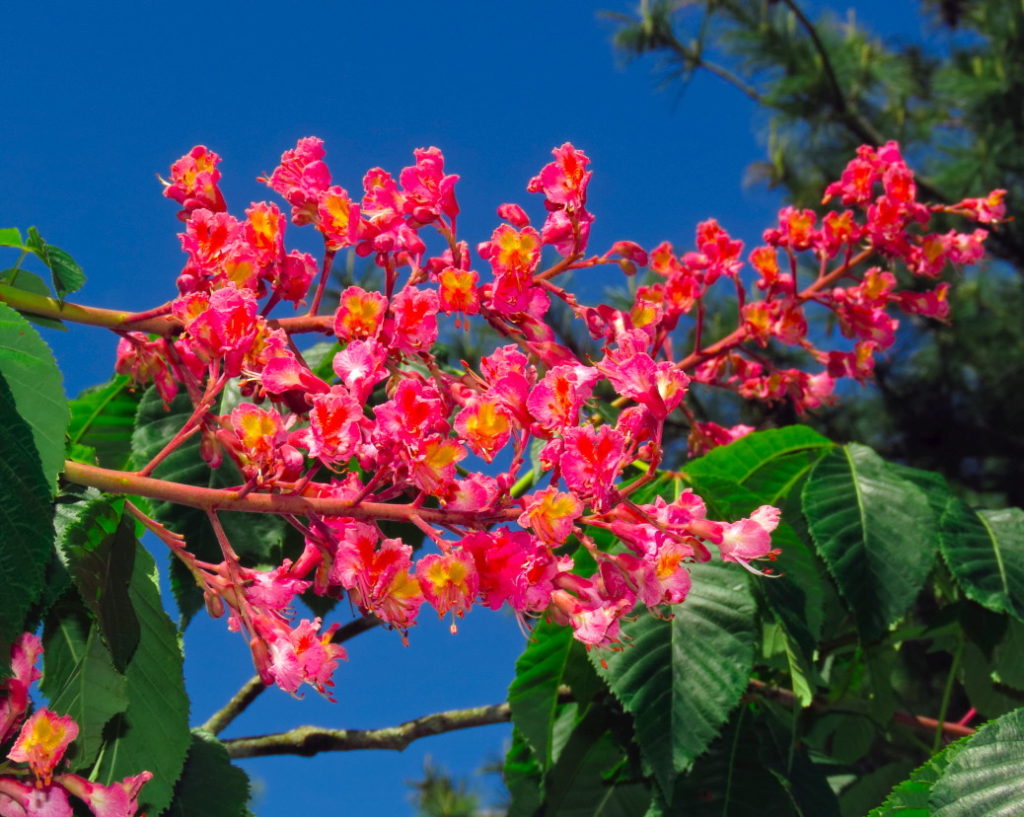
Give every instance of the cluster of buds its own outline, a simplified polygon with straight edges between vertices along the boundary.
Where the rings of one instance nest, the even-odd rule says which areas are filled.
[[[6,756],[9,760],[28,767],[6,769],[0,776],[0,817],[73,817],[69,794],[84,803],[95,817],[134,817],[138,807],[137,799],[142,786],[153,776],[148,770],[107,787],[71,773],[55,773],[69,746],[78,735],[78,726],[71,717],[58,715],[44,707],[38,707],[28,718],[30,686],[41,676],[36,664],[42,653],[41,643],[36,636],[25,632],[13,645],[11,651],[11,676],[0,684],[0,747],[14,741]]]
[[[1002,218],[1002,191],[942,208],[917,202],[914,178],[895,144],[863,149],[826,195],[844,206],[823,216],[787,207],[748,258],[753,274],[744,270],[743,245],[712,219],[698,226],[695,250],[679,255],[667,241],[649,251],[623,240],[599,255],[587,250],[594,216],[587,210],[588,156],[566,143],[526,188],[543,196],[546,215],[538,230],[517,203],[498,207],[500,223],[474,253],[457,235],[456,176],[447,174],[438,148],[421,149],[397,179],[378,167],[366,173],[361,200],[332,182],[321,140],[306,137],[264,181],[290,204],[293,225],[311,225],[323,235],[324,257],[308,314],[276,320],[269,313],[282,301],[301,302],[313,286],[318,266],[309,255],[284,251],[285,214],[272,204],[256,202],[241,221],[228,214],[216,184],[218,156],[200,146],[174,165],[166,194],[183,206],[185,267],[178,279],[179,295],[165,308],[174,329],[160,337],[124,332],[116,369],[157,387],[167,402],[183,386],[196,408],[177,440],[198,432],[211,467],[230,457],[246,480],[236,491],[332,500],[340,512],[286,517],[306,538],[302,556],[262,573],[241,564],[212,513],[225,559],[219,564],[199,563],[181,543],[171,543],[193,572],[215,614],[230,608],[230,627],[245,632],[262,679],[293,693],[304,682],[323,692],[343,651],[317,618],[294,623],[293,598],[306,590],[342,598],[405,634],[424,603],[453,621],[476,603],[564,622],[587,647],[617,646],[622,618],[641,603],[660,616],[685,599],[691,584],[687,564],[717,557],[749,568],[776,555],[770,542],[779,511],[765,505],[738,522],[708,520],[704,501],[688,489],[671,501],[639,502],[637,491],[656,477],[668,417],[689,421],[691,454],[703,451],[753,430],[701,422],[686,403],[691,382],[732,390],[753,401],[789,401],[801,413],[830,400],[838,377],[869,378],[875,356],[893,343],[897,322],[888,309],[944,319],[947,284],[930,285],[945,265],[978,261],[987,231],[930,233],[927,225],[939,210],[991,223]],[[564,273],[603,265],[617,267],[628,277],[647,271],[629,309],[584,305],[557,283]],[[347,247],[372,259],[384,274],[381,292],[348,286],[333,314],[317,314],[335,252]],[[431,352],[446,315],[456,327],[483,320],[504,339],[473,367],[440,360]],[[564,303],[600,345],[600,354],[582,360],[544,320],[554,298]],[[705,305],[709,290],[720,281],[736,289],[739,324],[725,337],[706,338]],[[324,332],[338,340],[330,383],[312,372],[292,338],[300,332]],[[811,341],[805,311],[813,304],[833,312],[845,338],[836,349]],[[812,370],[777,367],[764,349],[771,343],[803,347]],[[380,521],[406,521],[422,531],[428,554],[383,533]],[[219,391],[233,379],[248,400],[223,415],[213,409]],[[580,575],[571,553],[578,546],[598,565],[592,575]],[[598,420],[597,401],[621,408],[610,422]],[[597,531],[609,531],[622,546],[599,547]]]

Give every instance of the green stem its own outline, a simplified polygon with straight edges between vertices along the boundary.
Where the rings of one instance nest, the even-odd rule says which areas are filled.
[[[933,753],[937,753],[942,747],[945,734],[945,723],[952,694],[958,673],[964,648],[964,640],[961,636],[958,640],[957,647],[953,657],[950,669],[947,677],[936,725],[932,749]]]

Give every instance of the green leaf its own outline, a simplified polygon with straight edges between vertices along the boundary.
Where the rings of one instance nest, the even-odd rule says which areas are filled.
[[[133,607],[141,627],[139,644],[126,670],[127,709],[113,721],[107,732],[108,739],[98,763],[98,778],[107,784],[144,770],[150,770],[155,776],[142,791],[143,810],[155,817],[165,809],[172,799],[173,788],[181,773],[191,740],[188,722],[189,706],[184,687],[181,650],[176,629],[163,610],[159,593],[156,567],[152,557],[141,545],[137,545],[129,592]]]
[[[277,563],[282,557],[283,546],[292,529],[280,517],[269,514],[222,512],[219,517],[231,542],[241,557],[250,565]],[[151,460],[185,423],[193,409],[186,394],[178,394],[168,411],[154,388],[149,388],[140,402],[132,444],[134,462],[141,467]],[[218,488],[240,485],[245,481],[227,457],[222,468],[212,471],[199,454],[200,436],[194,434],[153,470],[153,477],[186,484]],[[189,507],[153,500],[152,505],[153,516],[170,529],[184,536],[190,551],[200,559],[217,563],[222,560],[220,548],[205,512]],[[189,572],[175,559],[171,566],[172,587],[185,623],[202,607],[202,595]]]
[[[503,769],[503,777],[511,797],[507,817],[533,817],[541,805],[542,771],[526,741],[518,730],[514,730],[511,744],[507,753]]]
[[[895,787],[880,807],[871,811],[868,817],[931,817],[929,798],[932,788],[952,761],[967,745],[970,738],[964,738],[951,744],[914,771],[909,778]]]
[[[53,245],[46,243],[41,237],[35,227],[29,227],[28,234],[27,247],[32,250],[51,272],[54,290],[57,294],[58,300],[63,301],[65,295],[78,291],[84,284],[86,280],[84,273],[81,268],[67,252]]]
[[[690,565],[693,586],[685,602],[677,607],[673,620],[664,621],[645,614],[622,628],[632,644],[607,658],[607,668],[597,668],[627,711],[633,715],[637,744],[650,764],[664,793],[669,797],[676,774],[688,768],[716,736],[746,688],[759,629],[754,618],[755,607],[745,573],[738,566],[720,563]]]
[[[101,642],[96,627],[90,624],[84,609],[77,600],[72,604],[64,604],[47,620],[44,637],[44,672],[40,689],[48,697],[52,710],[72,717],[79,726],[79,734],[69,753],[71,768],[76,771],[90,769],[103,745],[103,730],[108,721],[127,708],[126,678],[113,667],[107,650]]]
[[[70,418],[68,433],[72,445],[79,444],[89,446],[95,450],[99,465],[118,470],[124,468],[130,459],[132,435],[139,403],[142,395],[141,391],[134,388],[127,376],[117,375],[107,383],[86,389],[69,402]]]
[[[1009,614],[1024,622],[1024,512],[1020,508],[975,512],[958,499],[950,499],[940,523],[940,545],[944,560],[967,597],[992,610]]]
[[[221,742],[208,733],[196,730],[192,733],[191,744],[182,774],[175,787],[173,800],[169,808],[164,813],[165,817],[244,817],[248,812],[246,806],[249,796],[249,778],[244,771],[231,763],[227,751]]]
[[[869,641],[879,639],[891,624],[899,620],[921,589],[933,564],[935,551],[934,518],[927,498],[917,486],[893,472],[880,457],[867,447],[851,444],[830,452],[814,468],[803,489],[804,510],[812,537],[842,595],[850,606],[862,636]]]
[[[0,373],[6,381],[19,413],[30,426],[43,471],[52,492],[56,485],[57,476],[63,469],[66,427],[68,422],[68,410],[60,371],[49,348],[30,324],[21,316],[5,304],[0,303]]]
[[[833,447],[833,443],[808,427],[797,425],[751,433],[727,445],[713,449],[706,455],[689,463],[685,469],[685,474],[692,477],[711,476],[743,484],[751,480],[757,481],[758,472],[783,455],[817,449],[826,450]]]
[[[571,628],[541,621],[531,632],[529,643],[516,663],[516,674],[509,689],[508,697],[513,723],[533,750],[543,767],[547,768],[552,763],[552,735],[558,703],[558,689],[564,683],[571,687],[577,700],[585,696],[586,680],[578,680],[583,671],[592,676],[593,671],[587,661],[585,647],[572,636]]]
[[[649,787],[621,775],[626,758],[623,749],[618,745],[609,731],[608,713],[602,708],[592,706],[580,720],[570,736],[557,761],[545,777],[544,817],[632,817],[645,811],[651,799]]]
[[[987,723],[965,742],[965,747],[954,756],[933,786],[929,799],[932,817],[985,817],[989,815],[1011,815],[1020,813],[1021,793],[1024,789],[1024,707]]]
[[[5,378],[0,373],[0,423],[4,429],[0,436],[0,528],[3,532],[0,549],[0,656],[9,656],[11,643],[23,632],[24,619],[43,588],[45,569],[51,558],[53,543],[53,513],[50,502],[50,487],[41,467],[30,429],[18,410]],[[5,660],[0,675],[10,667]]]
[[[58,543],[70,573],[83,601],[99,626],[99,631],[117,670],[123,673],[139,643],[140,627],[129,593],[136,549],[136,539],[132,519],[123,515],[124,500],[103,497],[83,504],[75,521],[63,526]]]
[[[20,232],[17,228],[0,228],[0,246],[8,246],[20,248],[24,247]]]

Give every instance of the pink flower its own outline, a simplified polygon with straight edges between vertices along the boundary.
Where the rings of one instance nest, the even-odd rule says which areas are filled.
[[[319,197],[330,185],[330,173],[323,159],[325,153],[322,140],[314,137],[307,137],[299,140],[295,148],[284,152],[279,165],[268,179],[261,179],[293,205],[292,220],[296,225],[312,223],[316,217]]]
[[[184,221],[193,210],[203,208],[216,212],[226,210],[226,204],[218,185],[221,175],[216,166],[221,160],[217,154],[200,145],[195,147],[187,154],[175,162],[171,168],[171,180],[164,190],[164,196],[182,204],[183,208],[179,213],[179,217]]]
[[[571,143],[567,142],[551,151],[556,160],[546,165],[541,172],[528,183],[527,190],[531,192],[542,192],[546,198],[546,203],[553,209],[567,208],[574,210],[582,210],[586,202],[587,188],[593,173],[586,170],[590,159],[581,151],[575,149]]]
[[[765,504],[756,509],[748,518],[724,525],[721,542],[717,544],[723,561],[733,561],[756,573],[760,572],[750,566],[751,561],[764,558],[773,558],[776,553],[771,547],[771,533],[777,527],[780,517],[779,509]]]
[[[461,617],[471,607],[479,586],[479,578],[472,556],[461,548],[446,554],[429,554],[421,558],[417,565],[416,573],[425,598],[438,612],[440,618],[451,609],[456,617]],[[456,627],[453,620],[452,632]]]
[[[7,757],[16,762],[27,762],[37,780],[46,787],[50,784],[53,770],[62,758],[69,744],[77,737],[79,729],[73,719],[68,716],[59,716],[45,708],[39,708],[25,723]]]
[[[431,222],[443,214],[452,220],[457,216],[459,209],[454,193],[454,187],[459,178],[457,175],[444,175],[444,158],[442,152],[436,147],[415,149],[414,154],[416,165],[402,169],[399,180],[404,192],[403,212],[411,216],[417,222],[424,224]]]
[[[146,771],[107,786],[92,782],[73,774],[66,774],[59,776],[58,781],[65,789],[86,803],[95,817],[134,817],[138,808],[138,797],[142,787],[153,777],[152,773]]]

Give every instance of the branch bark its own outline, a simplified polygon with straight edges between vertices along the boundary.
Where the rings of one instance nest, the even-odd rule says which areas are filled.
[[[521,514],[521,509],[505,509],[488,513],[427,508],[410,505],[369,502],[353,503],[347,500],[296,495],[253,492],[243,493],[242,489],[216,489],[187,485],[66,460],[63,476],[71,482],[110,493],[142,496],[211,511],[223,510],[307,516],[311,514],[380,520],[409,521],[414,516],[429,524],[445,525],[449,524],[482,529],[494,524],[513,520]]]
[[[232,759],[273,755],[291,755],[310,756],[326,751],[349,751],[365,749],[384,749],[400,751],[417,739],[464,729],[507,722],[511,717],[509,704],[501,704],[434,713],[390,727],[366,730],[326,729],[310,726],[301,726],[287,732],[225,740],[224,745]]]

